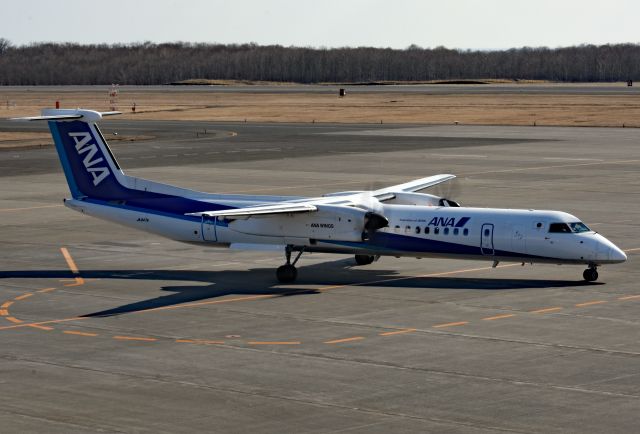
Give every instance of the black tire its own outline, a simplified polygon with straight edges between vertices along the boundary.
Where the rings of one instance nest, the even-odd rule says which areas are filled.
[[[295,281],[297,277],[297,269],[292,265],[284,265],[279,267],[276,271],[276,275],[279,282],[284,283],[290,283]]]
[[[359,254],[355,255],[355,260],[358,265],[367,265],[371,264],[374,260],[374,256],[366,255],[357,255]]]
[[[598,278],[598,273],[596,269],[590,269],[592,268],[584,270],[583,275],[584,280],[591,282],[596,281]]]

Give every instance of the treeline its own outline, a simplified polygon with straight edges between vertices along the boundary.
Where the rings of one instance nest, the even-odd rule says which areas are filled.
[[[245,80],[306,83],[341,82],[416,81],[474,79],[525,79],[570,82],[596,82],[619,81],[640,78],[640,44],[586,45],[562,48],[523,48],[498,51],[458,50],[441,47],[425,49],[413,45],[405,49],[375,48],[304,48],[248,44],[236,45],[179,43],[155,43],[85,45],[70,43],[40,43],[14,47],[8,40],[0,38],[0,85],[87,85],[104,84],[157,85],[192,79]]]

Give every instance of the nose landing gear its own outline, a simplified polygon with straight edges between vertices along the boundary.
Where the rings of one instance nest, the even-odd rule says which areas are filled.
[[[304,251],[304,246],[299,250],[298,254],[292,264],[291,259],[291,255],[293,251],[294,245],[287,245],[285,249],[286,260],[286,264],[281,266],[277,268],[276,273],[277,278],[279,282],[284,283],[291,283],[295,281],[297,277],[297,270],[295,265],[301,256]]]
[[[588,266],[590,267],[583,271],[583,277],[585,281],[590,282],[596,281],[598,278],[598,274],[596,266]]]

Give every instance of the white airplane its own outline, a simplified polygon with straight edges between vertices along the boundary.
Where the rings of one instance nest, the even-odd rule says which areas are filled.
[[[492,261],[494,267],[501,261],[530,263],[587,264],[583,276],[586,281],[597,281],[599,265],[625,262],[627,258],[624,252],[606,238],[590,229],[575,216],[559,211],[529,210],[462,207],[453,201],[418,191],[452,179],[454,175],[437,175],[373,191],[353,191],[332,193],[319,197],[259,196],[202,193],[125,175],[108,146],[96,123],[104,116],[119,113],[74,109],[44,109],[41,116],[15,119],[48,122],[72,196],[63,203],[70,208],[85,214],[187,243],[202,243],[213,247],[254,248],[269,246],[285,251],[286,263],[276,270],[279,282],[294,282],[297,276],[296,263],[303,252],[353,254],[358,265],[368,265],[382,256],[426,258],[481,259]],[[298,254],[291,260],[293,251]]]

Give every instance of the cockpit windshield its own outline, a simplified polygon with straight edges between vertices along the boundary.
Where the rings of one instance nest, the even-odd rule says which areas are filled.
[[[549,233],[579,233],[592,231],[582,222],[575,222],[573,223],[551,223],[549,226]]]

